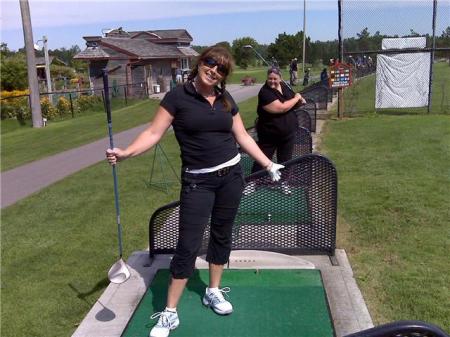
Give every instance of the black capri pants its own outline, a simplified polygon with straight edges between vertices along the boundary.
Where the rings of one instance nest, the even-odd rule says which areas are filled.
[[[195,261],[201,246],[206,225],[210,218],[210,236],[206,258],[209,263],[220,265],[226,264],[229,259],[232,243],[232,229],[244,187],[244,178],[240,164],[235,165],[212,173],[194,174],[187,172],[182,172],[182,185],[180,195],[180,208],[179,237],[175,253],[170,266],[172,277],[178,279],[188,278],[192,275],[195,265]]]
[[[292,159],[293,152],[295,140],[295,132],[285,135],[270,134],[266,133],[258,132],[258,145],[263,153],[272,160],[276,150],[277,154],[277,162],[282,163]],[[252,173],[257,172],[263,168],[255,161],[252,168]],[[283,175],[286,176],[286,174]]]

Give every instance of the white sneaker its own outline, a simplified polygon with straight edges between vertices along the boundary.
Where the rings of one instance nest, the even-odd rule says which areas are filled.
[[[281,183],[281,187],[282,193],[288,195],[292,194],[292,191],[290,185],[286,182],[284,181]]]
[[[203,298],[203,304],[212,308],[216,313],[220,315],[224,315],[231,314],[233,310],[232,304],[224,298],[223,294],[227,294],[231,288],[225,287],[226,288],[218,289],[209,293],[207,288],[205,294]]]
[[[149,337],[166,337],[169,335],[170,331],[176,329],[179,325],[179,321],[177,312],[175,312],[164,310],[165,311],[155,313],[149,318],[154,319],[159,318],[158,323],[154,326],[150,332]]]
[[[256,184],[253,180],[252,182],[249,182],[245,187],[243,191],[243,195],[247,196],[256,191]]]

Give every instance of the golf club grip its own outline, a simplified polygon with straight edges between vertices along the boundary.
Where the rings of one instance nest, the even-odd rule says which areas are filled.
[[[291,108],[294,110],[294,109],[298,109],[304,104],[299,101],[293,106],[295,107]],[[286,85],[294,94],[295,95],[296,93],[290,85],[284,80],[283,81]]]
[[[111,124],[111,107],[109,95],[109,88],[108,77],[108,73],[106,69],[103,69],[102,71],[103,79],[104,93],[106,113],[107,115],[107,120],[108,124]]]

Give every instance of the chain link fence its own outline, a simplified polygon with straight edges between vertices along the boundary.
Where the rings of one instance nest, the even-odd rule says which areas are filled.
[[[352,66],[353,84],[344,90],[342,107],[344,116],[356,116],[374,112],[394,114],[415,113],[450,113],[450,1],[424,0],[359,1],[340,0],[341,36],[342,60]]]

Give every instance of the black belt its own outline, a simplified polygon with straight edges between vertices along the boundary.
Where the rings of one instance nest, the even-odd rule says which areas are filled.
[[[231,166],[230,166],[222,168],[216,171],[211,172],[208,174],[219,176],[217,177],[221,177],[227,175],[231,170],[234,166],[235,165]]]

